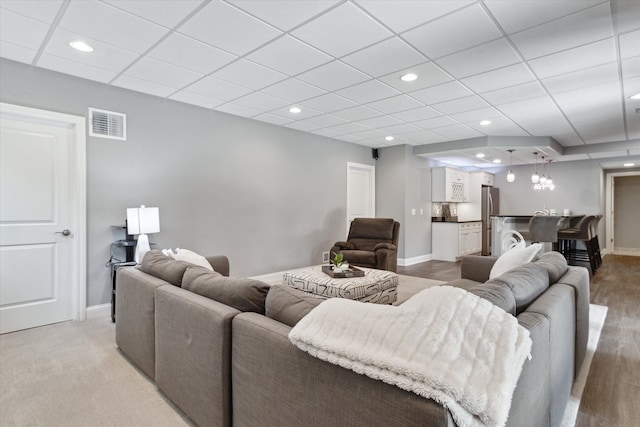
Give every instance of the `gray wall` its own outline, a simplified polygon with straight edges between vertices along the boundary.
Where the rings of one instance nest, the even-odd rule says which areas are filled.
[[[206,255],[221,254],[229,255],[232,276],[254,275],[321,263],[323,251],[328,251],[335,241],[344,239],[346,223],[346,162],[374,164],[369,148],[138,93],[21,64],[3,59],[0,63],[0,101],[9,103],[86,117],[89,106],[127,114],[128,140],[124,142],[87,137],[87,181],[88,225],[87,306],[107,303],[110,299],[109,269],[105,268],[113,241],[124,237],[110,226],[124,223],[126,208],[142,204],[160,207],[161,232],[150,237],[157,248],[184,247]],[[123,252],[115,252],[123,259]]]
[[[383,148],[379,149],[379,157],[376,169],[376,217],[392,217],[401,223],[401,227],[398,258],[409,259],[430,254],[431,250],[431,182],[430,165],[428,159],[412,155],[412,147],[404,145]],[[416,215],[412,215],[412,209],[416,210]],[[422,208],[423,215],[419,215]]]

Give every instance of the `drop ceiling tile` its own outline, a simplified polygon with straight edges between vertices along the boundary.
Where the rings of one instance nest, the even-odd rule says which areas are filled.
[[[470,90],[459,83],[455,81],[412,92],[408,95],[428,105],[432,105],[441,102],[468,96],[472,94]]]
[[[370,129],[367,127],[363,126],[356,123],[347,123],[339,125],[328,128],[342,133],[343,134],[351,134],[364,131]],[[356,139],[360,139],[362,138],[358,138]]]
[[[3,9],[12,11],[21,15],[36,19],[49,24],[53,22],[64,0],[50,0],[45,2],[40,0],[3,0],[0,6]]]
[[[250,118],[254,117],[261,114],[261,111],[248,107],[232,103],[226,103],[215,108],[216,112],[217,111],[223,112],[238,116]]]
[[[500,109],[503,113],[526,131],[535,136],[546,136],[560,134],[566,134],[573,131],[570,125],[552,100],[548,96],[542,97],[501,105]]]
[[[400,92],[377,80],[370,80],[338,91],[337,90],[336,94],[355,102],[361,104],[393,96],[400,94]]]
[[[331,138],[336,137],[336,136],[341,134],[341,133],[337,131],[330,128],[325,128],[321,129],[317,129],[312,131],[312,133],[323,136]]]
[[[330,114],[324,114],[309,118],[304,120],[304,122],[309,123],[317,127],[322,128],[333,126],[340,124],[343,124],[347,122],[347,120],[341,118]]]
[[[441,117],[436,117],[415,122],[413,123],[421,128],[428,130],[431,129],[435,129],[439,127],[451,126],[459,123],[447,116],[439,116]]]
[[[621,157],[625,157],[628,155],[625,149],[625,151],[624,151],[600,152],[589,153],[589,157],[593,159],[604,158]]]
[[[383,115],[383,113],[379,111],[363,106],[357,106],[335,112],[333,114],[344,119],[352,121],[356,121],[366,119]]]
[[[484,93],[481,95],[485,100],[494,105],[505,104],[523,100],[544,96],[547,94],[542,87],[537,81],[532,82]]]
[[[509,34],[548,22],[576,12],[603,2],[601,0],[560,1],[556,1],[551,4],[541,7],[539,0],[514,1],[494,0],[485,0],[485,4],[496,19],[501,27]]]
[[[387,134],[374,129],[370,129],[361,132],[357,132],[353,134],[352,135],[363,140],[375,140],[384,141],[385,136],[387,136]]]
[[[408,123],[404,123],[398,125],[388,126],[380,129],[383,131],[392,135],[403,135],[409,133],[418,132],[423,130],[421,128]]]
[[[70,3],[58,26],[68,31],[73,32],[138,53],[142,53],[146,51],[168,33],[168,29],[135,16],[104,3],[92,0],[70,2]]]
[[[16,45],[11,43],[0,40],[0,49],[1,57],[15,61],[31,64],[37,53],[37,50],[30,49],[25,47]]]
[[[438,112],[429,107],[424,106],[413,109],[400,112],[391,115],[396,118],[404,121],[411,122],[419,120],[423,120],[441,115],[442,114]]]
[[[282,107],[292,104],[289,101],[259,92],[255,92],[234,100],[233,103],[239,105],[248,107],[263,112],[281,108]]]
[[[253,119],[273,124],[278,125],[283,125],[287,123],[291,122],[291,120],[280,116],[268,113],[264,113],[266,114],[261,114],[254,117],[253,118]]]
[[[388,115],[383,115],[385,116],[380,116],[362,120],[359,120],[358,123],[365,126],[375,129],[377,129],[396,125],[400,125],[404,123],[404,122],[393,117]]]
[[[616,62],[605,64],[553,77],[541,80],[543,84],[551,94],[559,93],[618,80],[618,67]]]
[[[166,86],[176,88],[182,88],[194,82],[204,75],[182,68],[153,59],[147,57],[143,57],[129,68],[125,71],[125,75],[160,84]]]
[[[356,0],[357,4],[397,33],[400,33],[419,25],[443,16],[472,3],[472,1],[439,1],[431,0],[427,2],[408,0],[378,0],[374,1],[364,0]]]
[[[604,40],[536,59],[527,62],[537,76],[542,79],[579,70],[582,69],[616,61],[617,57],[615,45],[613,37]]]
[[[518,63],[513,65],[470,77],[461,80],[464,84],[477,93],[482,93],[491,91],[502,88],[514,86],[533,81],[536,79],[523,63]]]
[[[283,126],[290,128],[307,132],[310,132],[316,129],[318,129],[318,126],[313,125],[309,123],[297,121],[293,122],[292,122],[285,125]]]
[[[292,102],[298,102],[321,95],[326,93],[326,91],[309,84],[293,78],[288,79],[277,83],[262,90],[265,93],[273,95],[283,99],[286,99]]]
[[[15,45],[37,51],[40,47],[49,29],[49,25],[35,19],[29,18],[7,10],[3,9],[0,15],[0,40]]]
[[[158,3],[141,0],[102,0],[105,2],[125,11],[166,27],[172,28],[198,7],[204,0],[163,0],[160,7]]]
[[[183,90],[170,96],[170,99],[198,106],[209,109],[211,109],[224,103],[224,101],[207,97],[194,93]]]
[[[640,76],[640,56],[636,56],[638,57],[627,59],[622,61],[622,75],[624,79]]]
[[[398,95],[396,96],[369,103],[366,105],[372,108],[387,114],[391,114],[399,112],[424,106],[422,103],[406,95]]]
[[[362,82],[370,79],[370,77],[346,64],[339,61],[335,61],[302,74],[298,76],[299,79],[331,92]]]
[[[223,101],[228,101],[232,99],[237,98],[251,92],[251,89],[246,88],[211,77],[205,77],[205,78],[189,86],[185,90],[215,99],[219,99]]]
[[[502,34],[487,15],[479,4],[475,4],[404,33],[403,37],[431,59],[440,57],[499,38]]]
[[[424,63],[427,59],[420,53],[408,45],[397,36],[374,45],[342,58],[342,61],[374,77],[381,76],[402,69]]]
[[[432,132],[437,134],[453,140],[470,138],[483,136],[483,134],[465,125],[458,124],[455,125],[437,128]]]
[[[390,32],[351,3],[344,3],[304,25],[292,31],[292,35],[314,46],[335,57],[341,57],[354,51],[370,45],[392,36]]]
[[[401,70],[379,78],[379,80],[389,85],[402,92],[408,93],[436,85],[453,80],[453,78],[432,62],[428,62]],[[399,78],[406,73],[415,73],[419,78],[411,82],[404,82]]]
[[[342,141],[354,143],[358,143],[360,140],[359,138],[349,134],[342,134],[344,135],[339,135],[334,138]]]
[[[117,76],[116,72],[82,63],[77,62],[64,58],[47,54],[42,54],[38,61],[38,66],[55,71],[103,83],[107,83]],[[3,50],[3,56],[6,54]]]
[[[420,130],[415,132],[404,134],[403,137],[415,142],[419,144],[427,144],[441,142],[445,141],[450,140],[450,138],[425,130]]]
[[[612,20],[610,6],[607,2],[550,22],[511,35],[511,39],[525,58],[530,59],[573,48],[613,36]],[[585,28],[590,29],[585,32]]]
[[[313,17],[322,13],[340,1],[334,0],[330,1],[316,0],[310,1],[288,0],[232,0],[228,2],[235,6],[244,10],[254,16],[259,18],[284,31],[288,31]]]
[[[505,117],[499,117],[495,118],[491,118],[492,122],[490,126],[482,126],[476,121],[464,124],[485,135],[498,136],[508,135],[511,136],[529,136],[529,134],[509,119]]]
[[[266,24],[226,3],[215,1],[210,3],[197,14],[179,28],[179,32],[188,35],[204,42],[220,48],[237,55],[243,55],[278,37],[282,32]]]
[[[458,78],[465,77],[514,64],[520,63],[519,57],[505,38],[501,38],[439,59],[436,62],[449,73]]]
[[[271,111],[271,113],[291,120],[302,120],[322,114],[322,112],[305,106],[301,106],[301,113],[291,113],[289,110],[290,106],[286,106],[286,107]]]
[[[283,80],[288,76],[247,60],[243,59],[234,62],[211,75],[212,77],[245,87],[257,90]]]
[[[175,91],[175,88],[156,83],[126,75],[121,75],[111,83],[116,86],[131,90],[161,97],[166,97]]]
[[[609,115],[608,119],[622,118],[621,89],[618,81],[613,81],[608,83],[582,88],[560,93],[553,95],[554,99],[560,108],[569,119],[573,122],[583,122],[600,123],[604,121],[603,118]],[[594,104],[599,106],[597,109],[592,108]]]
[[[639,30],[628,33],[619,35],[620,52],[622,60],[640,55],[640,30]]]
[[[572,122],[577,131],[587,144],[604,143],[604,142],[626,140],[626,135],[624,123],[621,116],[617,122],[612,121],[608,121],[600,123],[594,122]]]
[[[479,123],[480,121],[488,119],[494,121],[494,119],[504,117],[499,111],[492,107],[487,107],[455,114],[451,114],[450,117],[455,120],[462,123],[468,123],[470,122]]]
[[[291,76],[293,76],[333,60],[331,56],[327,55],[311,46],[296,39],[290,36],[286,35],[283,37],[279,38],[247,56],[247,58],[255,62],[266,66]]]
[[[433,108],[445,114],[450,114],[459,113],[472,110],[483,108],[488,106],[488,104],[478,96],[469,96],[467,97],[461,98],[436,104],[432,105]]]
[[[214,71],[236,59],[238,57],[207,44],[178,33],[173,33],[150,51],[147,56],[204,74],[208,74]]]
[[[139,57],[138,54],[106,43],[82,37],[78,34],[66,31],[62,29],[58,28],[53,33],[44,51],[44,53],[71,61],[74,63],[81,63],[94,68],[99,68],[118,73],[123,70]],[[90,53],[80,52],[70,47],[69,43],[77,39],[82,39],[94,47],[94,51]]]
[[[308,107],[327,113],[351,107],[357,105],[357,104],[344,98],[339,96],[332,93],[330,93],[311,99],[306,100],[302,104],[303,106]]]

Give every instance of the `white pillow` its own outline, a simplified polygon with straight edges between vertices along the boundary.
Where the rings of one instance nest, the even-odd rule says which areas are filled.
[[[524,248],[513,248],[504,253],[497,259],[490,272],[489,279],[493,279],[516,267],[531,261],[535,258],[542,249],[542,243],[536,243]]]
[[[170,256],[175,259],[185,261],[208,269],[213,271],[212,267],[205,257],[198,254],[192,251],[186,249],[176,248],[175,254],[169,249],[165,254]]]

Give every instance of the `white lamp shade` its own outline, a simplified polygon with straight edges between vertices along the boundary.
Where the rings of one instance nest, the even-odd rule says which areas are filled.
[[[159,207],[152,207],[148,208],[143,205],[139,208],[127,208],[127,228],[128,234],[143,234],[156,233],[160,231],[159,218]]]
[[[512,170],[509,170],[507,174],[507,182],[511,183],[515,181],[515,175]]]

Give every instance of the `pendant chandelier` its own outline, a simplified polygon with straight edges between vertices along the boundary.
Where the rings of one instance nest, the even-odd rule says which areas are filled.
[[[509,152],[509,161],[510,165],[509,170],[507,174],[507,182],[512,183],[515,181],[515,175],[512,170],[512,152],[516,150],[512,149],[508,149],[510,150],[506,150]]]
[[[533,185],[534,190],[547,190],[545,189],[553,190],[555,189],[555,185],[550,175],[550,165],[553,159],[546,160],[548,164],[547,167],[547,174],[545,174],[545,157],[543,156],[541,157],[542,171],[542,176],[539,177],[539,182]]]
[[[537,158],[538,152],[534,152],[533,154],[535,155],[535,168],[534,172],[531,177],[531,181],[534,185],[535,184],[539,183],[540,179],[540,175],[538,174],[537,167]]]

